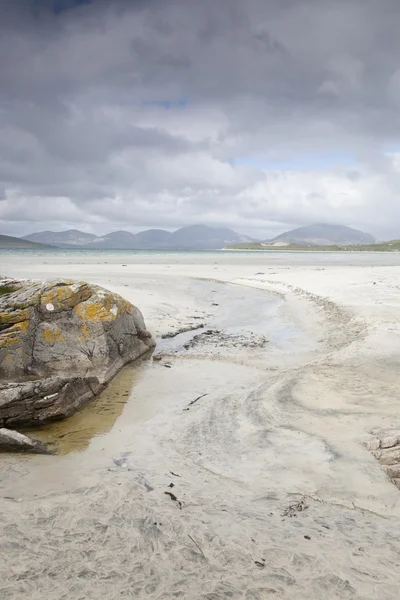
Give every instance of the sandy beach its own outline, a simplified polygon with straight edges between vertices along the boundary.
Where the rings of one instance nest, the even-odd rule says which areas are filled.
[[[0,597],[5,600],[185,599],[201,600],[285,598],[290,600],[351,599],[357,600],[394,599],[399,598],[400,492],[363,444],[372,430],[399,426],[400,371],[400,254],[240,253],[85,253],[60,251],[37,253],[17,252],[0,255],[0,273],[11,277],[36,278],[70,277],[100,284],[137,304],[158,343],[155,353],[124,369],[96,401],[68,420],[35,433],[39,438],[56,444],[57,456],[1,456],[0,475],[1,548]],[[173,336],[181,328],[194,330]]]

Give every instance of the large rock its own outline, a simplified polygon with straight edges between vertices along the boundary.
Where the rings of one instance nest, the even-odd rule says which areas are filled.
[[[0,426],[30,425],[37,424],[69,416],[100,391],[105,384],[127,363],[142,355],[156,344],[146,328],[142,315],[138,309],[118,295],[95,285],[69,280],[56,280],[43,282],[0,280]]]

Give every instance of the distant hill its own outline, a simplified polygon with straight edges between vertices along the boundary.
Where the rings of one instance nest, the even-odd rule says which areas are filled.
[[[251,238],[246,237],[239,234],[230,229],[224,228],[215,228],[202,225],[194,225],[182,228],[172,233],[168,241],[169,246],[178,249],[221,249],[228,243],[239,243],[245,241],[250,241]]]
[[[130,232],[125,231],[121,230],[122,231],[111,232],[111,233],[101,237],[94,236],[94,239],[91,240],[84,246],[87,247],[109,249],[136,249],[137,245],[135,235]]]
[[[281,234],[269,241],[269,243],[284,242],[293,244],[326,246],[333,245],[349,245],[374,244],[375,240],[373,236],[367,233],[345,226],[340,225],[318,224],[302,227]]]
[[[169,231],[158,229],[151,229],[140,232],[135,236],[136,242],[141,249],[167,248],[171,241],[173,234]]]
[[[0,249],[7,249],[18,248],[25,249],[33,248],[31,249],[38,248],[42,248],[47,247],[46,245],[32,242],[27,240],[10,236],[4,235],[0,235]]]
[[[135,234],[125,231],[116,231],[103,236],[97,236],[76,230],[71,230],[59,232],[44,231],[25,236],[24,240],[43,243],[65,248],[74,247],[96,249],[152,249],[171,250],[175,249],[194,250],[220,249],[230,244],[254,241],[250,238],[239,234],[230,229],[224,228],[216,228],[203,225],[194,225],[179,229],[173,233],[159,229],[151,229]]]
[[[62,247],[66,246],[68,247],[72,246],[79,247],[89,243],[98,236],[73,229],[61,232],[46,231],[34,233],[26,236],[22,239],[37,243],[46,244]]]

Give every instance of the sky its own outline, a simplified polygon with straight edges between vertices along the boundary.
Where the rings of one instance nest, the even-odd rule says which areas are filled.
[[[154,226],[170,230],[196,223],[227,227],[263,240],[293,227],[315,223],[335,223],[356,227],[383,239],[400,237],[400,2],[396,0],[108,0],[3,0],[0,16],[0,234],[23,235],[37,231],[75,228],[98,234],[120,229],[136,232]]]

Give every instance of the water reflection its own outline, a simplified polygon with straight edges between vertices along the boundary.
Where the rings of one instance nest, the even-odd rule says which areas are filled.
[[[144,367],[148,365],[151,358],[149,354],[133,363],[124,367],[108,385],[107,387],[98,397],[68,419],[49,424],[39,429],[29,429],[26,433],[49,444],[58,455],[65,455],[74,452],[81,452],[87,449],[92,439],[108,433],[113,427],[116,421],[121,415],[128,400],[134,398],[135,390],[143,372]]]

